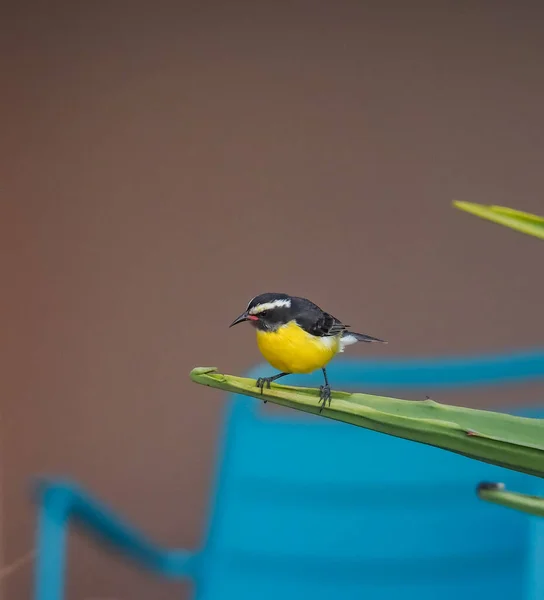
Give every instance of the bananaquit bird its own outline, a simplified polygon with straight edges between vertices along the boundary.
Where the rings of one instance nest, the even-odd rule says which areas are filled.
[[[230,327],[248,320],[256,329],[257,343],[260,351],[266,360],[281,373],[268,377],[259,378],[256,383],[262,394],[265,384],[269,389],[271,382],[290,374],[308,374],[320,368],[323,372],[325,384],[320,387],[321,410],[326,402],[331,402],[331,391],[325,367],[336,354],[343,351],[346,346],[359,342],[375,342],[388,343],[383,340],[366,335],[347,331],[349,327],[307,299],[280,293],[264,293],[253,298],[243,313],[233,321]]]

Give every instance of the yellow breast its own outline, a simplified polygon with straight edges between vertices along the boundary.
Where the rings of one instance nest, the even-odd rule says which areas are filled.
[[[325,366],[335,356],[339,348],[339,337],[318,337],[309,335],[293,321],[272,332],[257,330],[257,341],[259,349],[266,360],[276,369],[283,372],[294,373],[310,373]]]

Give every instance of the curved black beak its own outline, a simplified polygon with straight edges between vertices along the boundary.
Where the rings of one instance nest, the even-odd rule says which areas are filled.
[[[247,311],[243,313],[233,321],[229,327],[229,328],[237,324],[245,321],[249,319],[249,315],[248,315]]]

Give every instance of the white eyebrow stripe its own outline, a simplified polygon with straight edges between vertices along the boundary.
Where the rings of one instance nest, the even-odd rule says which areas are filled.
[[[287,308],[291,306],[291,301],[288,299],[278,299],[273,301],[257,305],[250,310],[249,314],[255,315],[267,310],[271,310],[275,308],[285,307]]]

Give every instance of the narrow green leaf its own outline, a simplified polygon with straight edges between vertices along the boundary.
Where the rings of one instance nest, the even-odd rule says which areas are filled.
[[[497,483],[481,483],[478,487],[477,492],[479,497],[483,500],[534,515],[544,517],[544,498],[532,495],[523,494],[515,492],[510,492],[505,490],[503,484]]]
[[[412,401],[365,394],[333,391],[331,404],[323,409],[322,416],[379,432],[442,448],[478,460],[544,478],[544,419],[538,419],[514,416],[490,411],[445,405],[431,400]],[[233,376],[218,373],[214,367],[201,367],[191,370],[190,377],[194,382],[229,392],[242,394],[313,414],[319,414],[319,391],[315,389],[275,384],[261,394],[254,379]]]
[[[488,206],[480,204],[461,201],[453,201],[454,206],[460,209],[470,213],[529,235],[544,239],[544,218],[533,214],[505,207],[493,205]]]

